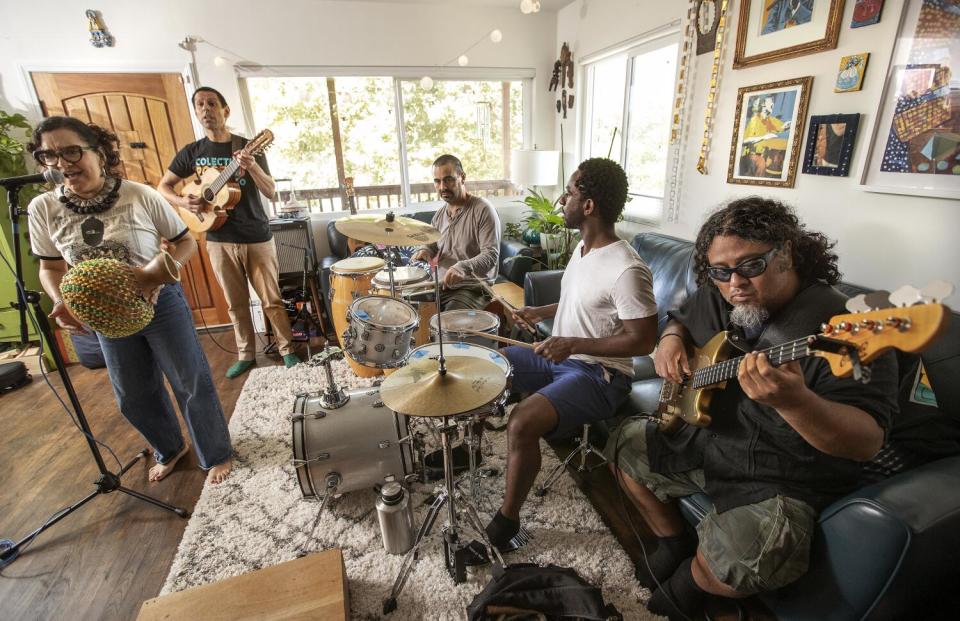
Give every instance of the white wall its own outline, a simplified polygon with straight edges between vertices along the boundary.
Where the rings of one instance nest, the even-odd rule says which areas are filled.
[[[837,49],[733,72],[732,67],[734,32],[729,32],[716,114],[713,140],[706,177],[696,172],[712,55],[698,56],[692,78],[695,83],[686,148],[683,154],[682,192],[679,221],[656,227],[660,232],[692,240],[709,211],[729,199],[754,194],[769,196],[793,205],[807,225],[836,239],[843,279],[869,287],[891,290],[905,284],[921,287],[934,279],[944,279],[960,287],[960,201],[864,192],[858,182],[872,132],[887,66],[893,49],[901,1],[888,2],[880,24],[858,29],[849,29],[854,2],[847,0]],[[809,75],[814,79],[808,114],[860,113],[862,117],[849,178],[835,178],[803,174],[798,170],[794,189],[733,185],[726,181],[737,89],[741,87]],[[577,59],[685,16],[687,3],[676,0],[578,0],[557,13],[557,42],[569,41]],[[861,52],[871,52],[863,90],[855,93],[834,94],[833,85],[841,56]],[[575,121],[569,118],[564,127],[568,156],[575,164],[579,151],[568,138],[575,134]],[[650,228],[628,223],[619,232],[625,237]],[[947,302],[960,308],[960,294],[954,294]],[[740,1],[733,1],[730,15],[739,14]]]

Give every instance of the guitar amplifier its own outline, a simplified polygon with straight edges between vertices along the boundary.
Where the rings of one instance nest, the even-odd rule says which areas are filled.
[[[303,249],[307,250],[307,266],[308,272],[314,271],[317,264],[314,240],[309,218],[291,218],[289,219],[273,219],[269,223],[279,262],[279,273],[281,277],[289,275],[300,275],[303,269]]]

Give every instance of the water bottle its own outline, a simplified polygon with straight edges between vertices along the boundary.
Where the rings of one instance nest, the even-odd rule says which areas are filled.
[[[415,537],[412,506],[409,500],[409,496],[399,482],[388,482],[381,488],[379,497],[376,502],[376,508],[382,536],[383,545],[387,553],[394,554],[404,554],[412,547]]]

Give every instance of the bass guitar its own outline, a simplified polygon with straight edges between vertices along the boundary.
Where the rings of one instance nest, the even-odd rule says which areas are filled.
[[[869,379],[870,367],[864,366],[891,348],[916,353],[932,342],[946,327],[951,312],[945,305],[933,303],[833,316],[829,322],[822,325],[819,333],[762,350],[774,367],[811,356],[818,356],[826,359],[833,374],[840,377],[852,376],[865,384]],[[683,423],[700,427],[707,427],[711,421],[709,410],[713,392],[724,388],[728,380],[736,378],[743,356],[730,357],[741,351],[729,341],[725,332],[720,332],[701,348],[695,349],[687,356],[692,373],[681,383],[664,380],[655,418],[661,431],[676,431]]]
[[[240,167],[239,160],[235,158],[221,171],[211,168],[207,170],[196,180],[185,185],[179,194],[184,197],[198,197],[203,199],[205,204],[198,214],[182,207],[178,207],[179,214],[191,231],[198,233],[219,229],[226,222],[229,212],[241,199],[241,188],[232,178]],[[252,156],[260,155],[273,143],[274,135],[268,128],[259,133],[243,147],[243,151]]]

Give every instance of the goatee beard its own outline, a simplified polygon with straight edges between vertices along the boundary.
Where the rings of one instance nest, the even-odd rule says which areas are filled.
[[[762,326],[769,318],[769,312],[765,307],[758,305],[735,305],[730,314],[730,319],[731,323],[747,330],[756,329]]]

